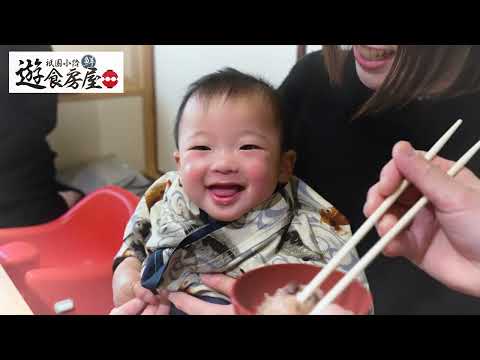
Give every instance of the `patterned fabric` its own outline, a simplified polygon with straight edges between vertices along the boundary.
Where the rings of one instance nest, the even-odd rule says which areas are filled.
[[[271,198],[237,220],[229,223],[221,223],[211,219],[186,197],[178,173],[170,172],[161,177],[148,189],[126,227],[123,245],[116,256],[116,260],[135,255],[142,263],[142,285],[151,289],[165,288],[171,291],[184,291],[196,296],[226,297],[201,284],[199,273],[223,273],[237,279],[243,273],[265,265],[285,263],[306,263],[324,266],[351,236],[350,226],[346,218],[302,181],[294,177],[287,185],[278,189]],[[355,251],[346,256],[340,266],[340,271],[347,271],[359,260]],[[366,277],[362,274],[359,280],[367,286]]]

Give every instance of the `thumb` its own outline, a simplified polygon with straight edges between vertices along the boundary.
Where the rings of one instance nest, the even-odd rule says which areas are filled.
[[[438,209],[442,211],[452,211],[466,189],[437,166],[426,160],[422,155],[418,154],[408,142],[400,142],[393,148],[393,158],[398,169],[403,176],[409,181]]]
[[[207,286],[231,298],[233,291],[233,287],[236,280],[232,278],[223,274],[202,274],[201,277],[203,283]]]

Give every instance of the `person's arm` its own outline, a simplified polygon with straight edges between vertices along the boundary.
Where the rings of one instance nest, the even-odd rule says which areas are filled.
[[[162,315],[168,314],[170,306],[167,300],[167,292],[162,292],[155,296],[149,289],[142,287],[141,282],[141,278],[142,262],[147,254],[143,251],[145,238],[138,233],[129,235],[117,255],[114,261],[114,269],[112,281],[113,301],[115,307],[110,314],[115,315],[153,314]],[[131,235],[136,235],[138,243],[134,245],[131,239]]]
[[[110,315],[135,315],[139,314],[146,315],[167,315],[170,310],[170,305],[167,299],[166,293],[155,296],[151,291],[142,287],[140,279],[141,263],[136,257],[129,257],[120,263],[115,271],[112,283],[114,296],[114,302],[115,308],[111,311]]]
[[[141,199],[127,225],[124,234],[124,240],[120,249],[115,256],[113,264],[113,276],[112,281],[113,299],[115,307],[114,311],[125,312],[136,308],[134,305],[140,300],[150,305],[144,311],[151,312],[156,312],[161,311],[158,309],[149,309],[149,308],[162,306],[165,310],[167,306],[166,301],[166,291],[161,291],[156,295],[141,285],[141,277],[142,265],[148,255],[146,245],[151,233],[150,210],[155,203],[162,200],[165,189],[165,184],[169,184],[171,174],[167,173],[152,184]]]
[[[401,142],[394,147],[392,161],[385,166],[381,173],[379,182],[370,189],[364,209],[365,215],[370,216],[388,196],[394,192],[404,177],[415,186],[407,191],[377,224],[378,235],[383,236],[423,193],[429,199],[430,205],[423,209],[404,232],[403,232],[386,247],[384,253],[388,256],[404,256],[439,281],[453,289],[466,294],[480,297],[480,179],[467,169],[462,170],[454,179],[445,174],[454,163],[438,156],[430,164],[406,142]]]
[[[140,261],[135,257],[128,257],[118,265],[113,275],[112,283],[113,295],[113,301],[116,308],[137,297],[151,304],[155,304],[156,300],[154,295],[150,290],[142,288],[140,279],[141,265]]]
[[[139,203],[133,215],[126,226],[123,243],[116,255],[113,262],[113,276],[112,280],[113,300],[115,306],[117,307],[123,304],[139,295],[151,304],[154,299],[154,295],[146,289],[143,289],[140,284],[140,278],[142,263],[147,255],[145,248],[146,238],[150,232],[149,213],[145,198],[142,198]]]

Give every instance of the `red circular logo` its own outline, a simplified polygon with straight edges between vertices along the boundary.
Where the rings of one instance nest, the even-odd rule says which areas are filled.
[[[102,74],[103,79],[102,83],[108,88],[112,88],[116,86],[118,82],[118,75],[112,70],[109,70],[105,71],[103,75]]]

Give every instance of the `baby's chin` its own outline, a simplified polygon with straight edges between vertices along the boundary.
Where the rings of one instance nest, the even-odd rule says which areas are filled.
[[[206,211],[210,217],[218,221],[227,222],[232,222],[238,220],[244,216],[249,211],[233,211],[235,212],[229,211]]]
[[[218,221],[227,222],[232,222],[238,220],[243,216],[245,215],[245,212],[238,215],[219,214],[210,214],[208,215]]]

